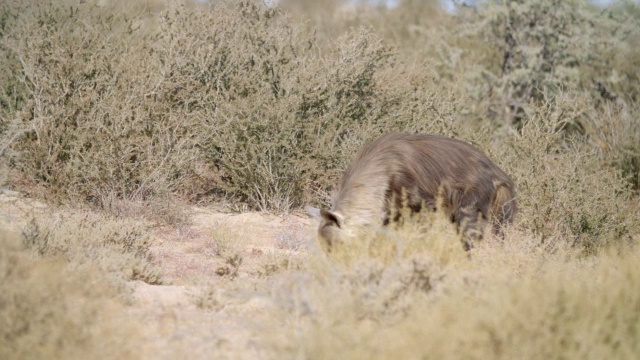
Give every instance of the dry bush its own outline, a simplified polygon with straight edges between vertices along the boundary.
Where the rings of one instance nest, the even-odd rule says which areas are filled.
[[[522,126],[525,121],[542,119],[536,111],[541,106],[547,106],[549,101],[570,92],[583,99],[575,104],[565,101],[557,110],[572,113],[579,111],[584,112],[563,125],[569,132],[588,133],[589,141],[606,150],[605,162],[619,169],[634,182],[637,133],[628,119],[636,117],[638,63],[636,53],[639,36],[638,5],[628,2],[617,2],[602,10],[584,1],[525,0],[520,1],[485,1],[472,6],[463,6],[454,14],[443,13],[429,1],[402,1],[395,10],[361,4],[362,9],[352,8],[348,17],[337,16],[344,2],[334,2],[327,12],[335,14],[318,19],[319,11],[309,11],[297,2],[283,2],[294,14],[306,15],[323,33],[341,33],[351,25],[370,26],[380,35],[399,48],[399,62],[415,62],[427,69],[432,82],[456,94],[449,102],[455,110],[455,131],[424,130],[452,135],[475,141],[473,132],[458,129],[478,126],[500,138],[513,125]],[[422,113],[422,120],[428,122],[441,117]],[[409,110],[408,97],[404,97],[400,109]],[[420,72],[417,66],[408,71],[414,76]],[[423,101],[428,98],[428,93],[417,96]],[[610,108],[625,107],[615,111],[613,116]],[[478,142],[486,148],[487,139]],[[426,84],[424,77],[416,82]]]
[[[456,79],[463,79],[466,95],[470,97],[468,107],[476,119],[489,117],[496,127],[507,124],[518,125],[531,102],[543,99],[545,92],[560,90],[572,84],[579,84],[581,89],[590,91],[597,102],[615,99],[637,100],[637,65],[635,53],[638,39],[638,6],[630,2],[620,1],[602,10],[583,0],[562,1],[548,0],[484,1],[458,7],[455,13],[446,13],[436,1],[421,1],[407,0],[392,9],[365,2],[358,4],[335,1],[320,9],[305,1],[282,1],[282,6],[298,16],[308,18],[312,27],[319,29],[319,36],[335,37],[355,26],[370,26],[380,36],[398,48],[403,60],[410,62],[420,59],[430,59],[437,72],[437,78],[450,87]]]
[[[604,75],[605,49],[626,48],[633,39],[629,18],[614,12],[607,20],[579,1],[565,3],[555,12],[549,11],[551,0],[505,3],[489,2],[478,8],[459,12],[450,28],[422,25],[427,20],[414,16],[434,5],[408,2],[395,10],[375,10],[393,14],[389,21],[399,27],[409,21],[419,27],[398,37],[414,39],[422,50],[419,60],[389,46],[372,29],[354,28],[320,46],[313,33],[279,10],[248,1],[168,8],[161,16],[115,5],[99,8],[90,2],[62,5],[12,1],[2,6],[4,19],[0,47],[3,70],[2,151],[12,168],[21,171],[26,184],[44,184],[53,197],[92,203],[117,214],[128,214],[128,203],[171,204],[172,195],[181,194],[189,201],[205,194],[225,192],[226,196],[255,209],[287,211],[308,202],[326,202],[329,190],[361,144],[383,133],[396,130],[445,134],[471,141],[490,153],[515,178],[521,202],[521,223],[543,234],[596,248],[608,242],[620,241],[636,227],[620,212],[628,191],[584,144],[599,142],[604,160],[633,181],[637,173],[634,119],[637,113],[631,93],[611,112],[601,94],[593,94],[587,83]],[[622,84],[632,79],[636,66],[631,62],[615,62],[625,74]],[[382,15],[363,16],[353,24],[382,21]],[[556,127],[568,134],[586,133],[588,138],[566,140]],[[604,32],[622,28],[614,41],[603,41]],[[520,134],[508,134],[514,119],[517,115]],[[498,53],[477,40],[479,35],[498,47]],[[553,36],[564,21],[569,33]],[[168,222],[182,218],[167,210]],[[352,20],[333,19],[344,28]],[[567,94],[577,101],[557,101]],[[462,40],[460,35],[472,33],[477,37]],[[614,179],[611,184],[599,180],[602,176]],[[433,13],[434,18],[453,16]],[[515,20],[519,26],[504,27]],[[528,20],[532,27],[519,24]]]
[[[123,358],[137,358],[137,328],[117,315],[124,309],[121,296],[115,285],[89,265],[79,271],[58,260],[35,258],[20,248],[19,237],[0,231],[0,357],[4,359],[26,359]]]
[[[257,324],[254,332],[257,348],[275,358],[429,358],[458,359],[479,358],[532,359],[541,356],[556,358],[632,358],[638,350],[638,308],[640,300],[634,285],[639,279],[636,268],[640,250],[637,246],[620,246],[617,251],[602,251],[596,256],[587,255],[570,245],[571,239],[546,239],[535,231],[516,226],[507,228],[503,239],[489,235],[469,252],[464,252],[459,238],[448,221],[437,214],[426,213],[410,219],[400,228],[389,227],[374,238],[358,238],[324,257],[314,256],[302,262],[302,266],[249,281],[213,284],[196,299],[202,309],[228,315],[250,313]]]
[[[636,104],[625,106],[614,104],[603,106],[602,111],[590,111],[588,120],[584,122],[585,132],[589,138],[589,142],[598,153],[601,162],[621,171],[623,177],[628,180],[634,190],[640,190],[640,123],[637,119],[640,115],[640,107]]]
[[[395,316],[402,316],[417,301],[436,288],[443,278],[444,268],[455,268],[467,259],[467,255],[463,247],[462,240],[443,213],[423,213],[410,218],[406,217],[402,224],[396,224],[375,234],[370,234],[333,248],[328,255],[329,262],[324,262],[311,269],[325,275],[318,280],[325,286],[337,292],[334,296],[341,297],[343,292],[347,294],[344,298],[353,301],[351,310],[355,310],[354,314],[348,314],[359,320],[365,319],[384,322],[393,320]]]
[[[341,36],[321,53],[311,32],[305,31],[278,10],[251,1],[218,3],[211,5],[166,10],[161,17],[117,5],[97,7],[92,2],[29,5],[15,0],[15,20],[7,25],[0,42],[5,68],[17,71],[2,74],[9,80],[3,91],[17,94],[18,99],[3,114],[3,151],[13,167],[21,171],[27,183],[45,184],[50,198],[91,203],[115,212],[119,201],[145,201],[178,193],[192,199],[204,194],[224,192],[254,208],[286,211],[312,199],[315,192],[325,192],[361,141],[393,129],[426,129],[439,120],[448,122],[456,107],[453,94],[440,95],[430,73],[420,66],[400,66],[392,50],[368,30],[355,29]]]
[[[277,358],[333,358],[337,355],[347,358],[418,358],[433,357],[446,359],[471,358],[539,358],[540,354],[546,357],[626,358],[638,351],[638,315],[636,309],[640,304],[640,298],[632,285],[639,279],[634,267],[640,254],[637,248],[626,248],[622,255],[607,254],[586,258],[568,248],[567,243],[543,244],[539,235],[513,228],[507,230],[505,239],[490,237],[473,249],[470,254],[449,262],[437,259],[437,251],[410,254],[385,265],[366,255],[346,266],[337,266],[333,263],[310,263],[306,271],[281,275],[270,282],[270,296],[276,311],[270,316],[286,326],[280,332],[261,335]],[[420,237],[419,232],[411,231],[413,236],[427,243],[437,240],[434,236]],[[446,233],[440,233],[444,240],[453,241]]]
[[[336,265],[350,267],[363,260],[374,260],[383,265],[405,260],[410,257],[420,254],[424,255],[428,258],[434,257],[441,263],[447,264],[465,256],[462,239],[449,219],[441,210],[434,213],[427,211],[411,215],[411,210],[405,207],[399,221],[385,227],[377,226],[364,227],[356,234],[332,245],[330,251],[325,254],[329,261]],[[316,249],[324,254],[325,250]]]
[[[386,6],[381,1],[357,2],[336,0],[319,3],[312,0],[281,0],[278,6],[297,18],[302,19],[303,24],[311,30],[316,30],[321,48],[329,45],[336,38],[353,28],[370,27],[382,38],[398,47],[401,52],[408,54],[417,53],[422,55],[429,46],[428,42],[435,39],[424,37],[425,33],[441,26],[450,24],[448,15],[441,7],[438,0],[407,0],[398,2],[397,6],[391,9]]]
[[[431,126],[420,115],[439,112],[445,117],[452,113],[449,95],[436,95],[438,90],[426,75],[410,74],[407,68],[396,63],[391,49],[369,31],[361,28],[346,33],[339,38],[322,54],[318,54],[315,38],[275,9],[265,9],[249,2],[237,5],[223,4],[198,13],[178,14],[166,21],[176,33],[170,48],[187,58],[189,49],[198,48],[197,61],[176,63],[174,73],[181,72],[185,78],[196,78],[208,85],[204,93],[199,92],[198,98],[211,98],[210,102],[215,105],[212,121],[221,129],[213,135],[208,147],[212,151],[210,161],[220,168],[219,186],[254,208],[285,210],[311,200],[315,191],[325,192],[362,141],[389,130]]]
[[[640,99],[640,46],[640,6],[637,2],[617,1],[610,4],[600,15],[606,26],[604,36],[608,37],[607,42],[612,45],[611,51],[602,51],[605,66],[594,68],[587,74],[596,80],[591,89],[603,98],[625,103],[637,103]]]
[[[218,257],[226,258],[235,256],[241,253],[247,244],[247,237],[245,229],[242,227],[238,227],[225,221],[219,221],[213,225],[208,235],[209,235],[208,247],[211,248],[211,253]]]
[[[396,99],[393,95],[385,94],[376,75],[378,69],[388,65],[390,52],[367,31],[356,31],[339,40],[339,48],[327,59],[318,58],[313,47],[313,39],[302,35],[273,9],[263,10],[250,7],[239,17],[236,10],[224,16],[233,23],[222,23],[195,31],[209,41],[220,42],[212,51],[211,59],[203,64],[216,64],[217,70],[207,82],[219,83],[216,119],[225,125],[213,142],[214,159],[220,166],[223,179],[220,186],[254,208],[286,211],[308,200],[308,187],[327,188],[326,176],[334,174],[344,157],[335,155],[335,151],[371,130],[366,125],[380,121]],[[220,15],[212,12],[211,17]]]
[[[23,231],[23,241],[26,246],[40,256],[49,257],[59,257],[66,260],[69,264],[69,268],[82,267],[91,264],[101,270],[123,280],[139,280],[152,284],[162,284],[162,275],[160,271],[152,262],[152,257],[149,249],[151,242],[151,237],[147,232],[148,226],[137,220],[125,220],[113,218],[95,213],[86,212],[84,213],[62,213],[47,219],[32,219],[30,223]]]
[[[595,251],[608,245],[626,243],[640,228],[637,217],[625,211],[630,195],[627,183],[618,171],[601,165],[597,152],[580,138],[566,138],[563,128],[582,113],[581,104],[588,108],[585,98],[562,95],[535,109],[535,115],[527,121],[520,132],[513,132],[502,139],[502,145],[495,150],[493,157],[512,177],[517,186],[517,196],[519,204],[519,213],[516,218],[518,224],[541,235],[544,242],[567,241],[588,251]]]
[[[562,267],[555,273],[548,274],[541,279],[537,277],[524,278],[511,288],[503,284],[499,290],[489,284],[479,294],[465,291],[455,292],[437,305],[427,305],[408,316],[405,321],[385,329],[378,328],[355,337],[353,344],[365,341],[365,346],[350,347],[347,342],[343,349],[348,352],[352,349],[356,353],[382,358],[392,354],[401,354],[417,356],[434,356],[440,358],[496,358],[578,357],[595,358],[629,356],[637,351],[637,318],[633,309],[638,305],[638,297],[629,293],[630,280],[619,282],[632,274],[628,259],[622,269],[606,274],[613,269],[611,261],[595,270],[578,274]],[[316,341],[322,346],[326,338],[318,334]],[[328,347],[334,347],[329,338]],[[339,339],[341,334],[332,333]],[[364,339],[376,338],[375,342]]]
[[[176,79],[175,85],[167,90],[179,101],[195,109],[202,107],[208,109],[211,118],[199,126],[201,130],[209,133],[209,138],[201,146],[207,151],[206,160],[220,169],[220,182],[216,185],[254,207],[264,209],[288,210],[300,198],[305,169],[299,169],[294,166],[299,153],[298,140],[300,131],[292,119],[295,115],[296,107],[294,98],[301,89],[291,87],[291,82],[300,81],[300,67],[309,66],[313,39],[302,35],[277,10],[262,8],[255,3],[242,2],[237,4],[225,3],[177,13],[168,13],[163,23],[168,34],[165,50],[169,69]]]
[[[155,48],[156,38],[151,29],[142,26],[144,10],[134,5],[97,6],[94,2],[75,2],[49,3],[22,1],[11,1],[16,10],[14,21],[4,29],[0,42],[4,60],[15,68],[10,86],[17,100],[12,112],[2,115],[8,129],[3,145],[11,152],[11,164],[29,180],[45,184],[50,198],[86,202],[109,209],[114,199],[143,200],[175,190],[176,184],[182,184],[191,173],[195,143],[187,130],[194,124],[186,114],[171,113],[171,102],[153,96],[158,86],[163,84],[166,76]]]

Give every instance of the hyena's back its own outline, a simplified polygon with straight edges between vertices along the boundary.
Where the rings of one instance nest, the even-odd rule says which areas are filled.
[[[330,211],[321,210],[323,220],[319,233],[329,242],[340,233],[340,229],[353,225],[361,225],[365,223],[387,223],[391,206],[400,206],[405,195],[409,208],[418,212],[424,204],[434,210],[439,197],[444,210],[457,225],[464,225],[463,232],[478,231],[476,222],[479,218],[493,222],[495,232],[500,230],[500,225],[511,222],[516,211],[515,188],[510,178],[478,149],[462,141],[435,135],[416,135],[404,133],[390,133],[363,147],[344,173],[333,198],[333,205]]]

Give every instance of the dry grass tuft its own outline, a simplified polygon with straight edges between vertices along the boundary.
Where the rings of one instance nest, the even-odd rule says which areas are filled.
[[[162,284],[162,275],[160,269],[151,263],[152,257],[149,249],[151,238],[147,231],[149,226],[137,220],[123,220],[89,212],[70,213],[60,213],[53,217],[45,219],[32,219],[28,226],[23,230],[23,243],[37,255],[48,257],[57,257],[66,261],[70,268],[88,266],[95,266],[103,271],[123,280],[139,280],[152,284]]]
[[[314,358],[333,358],[336,354],[349,358],[414,358],[433,357],[447,359],[478,358],[539,358],[541,353],[548,357],[627,358],[638,351],[638,309],[640,298],[631,285],[638,281],[635,265],[639,255],[638,248],[627,248],[624,254],[607,253],[597,257],[584,258],[562,241],[554,244],[541,244],[539,236],[513,228],[508,230],[505,239],[489,238],[472,250],[467,257],[460,257],[455,263],[438,260],[427,253],[419,254],[385,265],[376,259],[362,259],[348,267],[310,267],[305,275],[288,275],[297,281],[280,282],[281,288],[272,289],[274,301],[281,310],[276,316],[288,325],[284,336],[266,335],[274,344],[278,356],[300,356]],[[422,238],[428,242],[434,238]]]
[[[60,259],[35,257],[21,249],[19,237],[5,232],[0,232],[0,356],[4,359],[28,359],[113,358],[132,359],[137,357],[137,327],[118,316],[124,308],[119,288],[90,264],[80,267],[71,267]]]

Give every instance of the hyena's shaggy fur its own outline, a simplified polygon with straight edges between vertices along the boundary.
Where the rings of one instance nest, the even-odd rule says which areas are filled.
[[[478,149],[462,141],[435,135],[415,135],[404,133],[392,133],[383,136],[362,148],[345,172],[334,194],[331,210],[320,210],[321,220],[319,234],[329,247],[363,226],[388,224],[392,206],[400,207],[404,201],[412,211],[420,211],[423,205],[434,211],[439,200],[442,208],[467,238],[466,249],[471,246],[470,240],[482,237],[478,220],[492,222],[494,232],[499,233],[502,225],[511,222],[516,210],[515,192],[514,185],[510,178]]]

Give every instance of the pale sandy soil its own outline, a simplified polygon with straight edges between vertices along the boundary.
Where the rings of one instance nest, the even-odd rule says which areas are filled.
[[[273,304],[266,298],[240,292],[226,291],[219,309],[212,310],[202,309],[195,305],[201,290],[205,288],[215,288],[222,280],[215,271],[224,264],[224,256],[217,255],[212,238],[218,236],[229,237],[221,240],[231,242],[244,259],[236,283],[252,281],[261,261],[280,252],[292,252],[288,245],[290,241],[302,243],[297,252],[304,252],[313,231],[312,220],[298,215],[278,216],[258,213],[230,214],[204,208],[193,208],[190,226],[178,229],[157,229],[157,243],[152,247],[158,263],[165,272],[165,280],[173,285],[156,286],[135,281],[132,285],[135,302],[130,315],[145,322],[145,333],[144,352],[149,359],[175,359],[188,354],[189,358],[203,358],[256,359],[270,357],[256,337],[264,332],[277,331],[276,324],[262,317]],[[220,284],[222,290],[228,284]]]
[[[125,283],[131,294],[129,304],[120,316],[126,321],[138,325],[142,338],[138,348],[141,352],[134,358],[153,359],[250,359],[273,358],[259,339],[261,334],[278,331],[278,324],[263,317],[274,304],[272,298],[245,291],[231,290],[256,281],[260,267],[279,256],[303,256],[307,254],[315,227],[313,220],[301,213],[281,216],[259,213],[234,214],[206,208],[192,208],[189,223],[176,228],[157,228],[153,230],[154,240],[152,248],[155,263],[163,270],[165,285],[150,285],[140,281]],[[19,233],[31,217],[47,216],[52,210],[46,204],[26,198],[12,191],[0,190],[0,228]],[[236,280],[231,281],[215,272],[225,265],[225,256],[235,252],[243,258]],[[218,287],[224,294],[219,305],[213,309],[199,307],[197,303],[204,290],[216,291]]]

